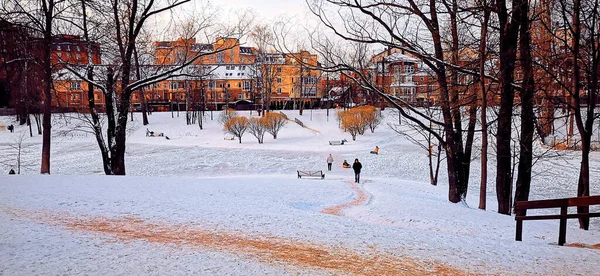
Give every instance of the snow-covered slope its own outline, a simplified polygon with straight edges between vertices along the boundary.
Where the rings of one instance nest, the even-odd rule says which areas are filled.
[[[165,133],[170,139],[146,136],[138,113],[130,125],[126,160],[128,177],[103,177],[99,152],[91,134],[64,133],[53,138],[51,176],[37,176],[40,137],[27,138],[24,144],[33,145],[23,158],[33,167],[23,168],[22,175],[0,175],[0,275],[102,275],[399,275],[454,275],[471,273],[511,275],[597,275],[600,250],[557,246],[558,221],[525,221],[522,243],[514,241],[515,218],[497,214],[493,182],[488,183],[488,211],[477,210],[479,182],[478,160],[473,161],[471,185],[466,204],[452,204],[447,201],[447,185],[443,167],[439,186],[429,184],[426,152],[399,136],[384,123],[373,133],[368,132],[353,142],[349,135],[340,131],[333,111],[327,118],[325,110],[305,110],[303,117],[296,111],[284,111],[290,119],[299,118],[308,128],[303,128],[292,122],[284,127],[276,140],[267,135],[263,145],[247,133],[240,142],[225,139],[220,126],[208,116],[202,131],[196,125],[186,126],[184,114],[171,119],[171,113],[155,113],[150,116],[149,130]],[[531,197],[535,199],[574,196],[576,188],[578,153],[562,153],[560,158],[541,159],[536,164]],[[568,221],[567,243],[600,244],[599,223],[594,222],[590,231],[579,230],[575,220]],[[352,170],[340,168],[344,159],[352,162],[357,157],[364,166],[360,184],[354,184]],[[325,170],[325,179],[297,179],[295,170]],[[0,132],[0,145],[10,145],[25,128],[17,125],[14,133]],[[76,122],[56,118],[54,132],[71,128]],[[593,170],[592,194],[599,194],[599,170]],[[326,171],[326,157],[330,152],[335,160],[332,172]],[[343,146],[330,146],[327,141],[345,139],[350,141]],[[598,168],[600,157],[592,152],[592,167]],[[387,122],[394,124],[398,118],[385,112]],[[12,118],[0,116],[0,124],[10,123]],[[380,155],[368,154],[377,145],[380,149]],[[13,154],[3,147],[3,154]]]

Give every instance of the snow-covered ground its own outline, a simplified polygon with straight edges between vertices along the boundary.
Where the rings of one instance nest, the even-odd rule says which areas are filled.
[[[104,177],[99,152],[92,135],[60,131],[72,128],[78,121],[55,117],[50,177],[38,175],[41,137],[25,138],[22,175],[0,174],[0,275],[392,275],[451,275],[470,274],[529,275],[599,275],[600,250],[557,245],[558,221],[525,221],[522,242],[514,241],[515,227],[514,217],[496,214],[494,157],[489,162],[488,211],[478,210],[479,158],[473,161],[467,204],[449,204],[445,170],[441,169],[439,186],[430,186],[426,152],[397,134],[385,123],[353,141],[349,135],[340,131],[333,110],[327,117],[325,110],[305,110],[301,117],[297,111],[284,111],[290,119],[299,118],[307,128],[291,122],[284,127],[275,141],[267,134],[263,145],[247,132],[240,142],[225,139],[215,111],[213,121],[208,113],[203,131],[196,125],[186,125],[184,114],[155,113],[150,116],[150,126],[142,126],[139,113],[130,124],[126,158],[127,176]],[[547,152],[535,163],[531,199],[538,199],[575,196],[580,155],[576,152]],[[600,222],[593,218],[590,231],[579,230],[575,219],[568,222],[567,243],[600,244]],[[13,144],[26,127],[15,125],[15,133],[0,132],[0,159],[15,153],[6,147]],[[591,156],[592,195],[600,195],[600,154],[594,151]],[[364,164],[360,184],[354,184],[352,170],[340,167],[344,159],[351,163],[356,157]],[[325,170],[325,179],[297,179],[296,170]],[[335,159],[332,172],[326,171],[326,157],[330,152]],[[146,127],[169,137],[146,137]],[[393,125],[399,119],[386,110],[384,119]],[[350,141],[342,146],[330,146],[327,141],[345,139]],[[0,117],[0,126],[12,123],[12,117]],[[379,155],[368,154],[377,145],[380,149]]]

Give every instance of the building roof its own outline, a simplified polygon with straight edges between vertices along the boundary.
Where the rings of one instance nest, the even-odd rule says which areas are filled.
[[[385,59],[386,62],[406,62],[417,63],[421,60],[399,53],[393,53],[383,59]]]

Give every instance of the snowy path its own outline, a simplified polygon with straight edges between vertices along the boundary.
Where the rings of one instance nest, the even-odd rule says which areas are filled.
[[[359,183],[356,183],[351,181],[347,181],[347,182],[351,188],[354,194],[354,196],[351,201],[336,205],[326,208],[321,211],[322,213],[340,216],[344,215],[343,214],[343,210],[354,206],[360,206],[366,203],[371,197],[361,186]]]

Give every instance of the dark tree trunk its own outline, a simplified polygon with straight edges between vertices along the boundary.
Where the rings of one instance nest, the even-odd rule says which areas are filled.
[[[527,201],[529,198],[531,180],[533,152],[532,151],[532,142],[535,129],[534,115],[534,89],[533,62],[531,54],[529,14],[529,2],[524,0],[521,5],[520,20],[520,31],[519,50],[520,62],[523,74],[522,89],[520,92],[521,96],[521,128],[520,151],[517,180],[516,182],[515,201]]]
[[[517,43],[519,26],[520,22],[515,19],[520,18],[517,12],[521,11],[517,8],[523,0],[515,0],[512,4],[512,18],[508,13],[506,0],[497,0],[496,5],[498,18],[500,25],[500,74],[499,79],[501,90],[500,108],[498,118],[497,147],[497,165],[496,188],[498,203],[498,213],[510,215],[510,204],[512,180],[511,167],[511,156],[512,158],[511,145],[512,114],[514,99],[514,89],[513,85]]]
[[[100,150],[103,164],[103,168],[106,175],[112,175],[111,162],[108,150],[104,142],[102,135],[102,131],[100,123],[99,116],[95,107],[94,88],[92,84],[88,81],[88,106],[90,110],[90,114],[92,119],[92,126],[96,139],[98,145]],[[87,76],[89,80],[93,80],[93,71],[91,65],[90,66]]]
[[[51,93],[52,87],[52,69],[51,58],[52,36],[52,26],[54,14],[53,15],[54,7],[54,0],[50,0],[47,2],[42,0],[45,23],[44,30],[42,63],[44,76],[43,77],[44,96],[43,109],[43,126],[42,149],[41,168],[40,172],[43,174],[50,174],[51,137],[51,105],[52,97]]]
[[[488,137],[487,114],[487,89],[484,75],[485,73],[485,65],[487,57],[486,51],[487,47],[487,35],[490,11],[485,0],[483,10],[484,8],[483,22],[481,32],[481,39],[479,47],[480,54],[479,69],[479,78],[481,89],[481,125],[482,129],[481,156],[481,177],[479,203],[479,209],[486,210],[487,200],[487,165]]]

